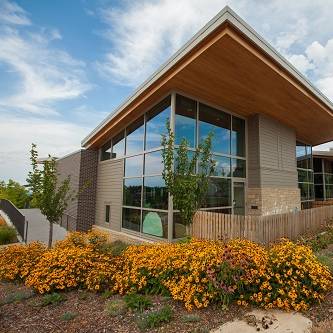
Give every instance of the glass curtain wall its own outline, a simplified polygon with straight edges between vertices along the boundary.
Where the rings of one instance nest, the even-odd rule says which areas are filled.
[[[328,160],[320,158],[314,158],[314,176],[315,192],[315,196],[316,200],[328,200],[333,199],[333,161]]]
[[[171,115],[171,97],[168,97],[136,120],[106,143],[101,149],[100,156],[101,161],[117,158],[124,158],[123,197],[122,227],[132,231],[167,239],[169,234],[168,228],[168,196],[162,176],[161,136],[166,130],[166,122],[172,119],[171,126],[174,130],[176,150],[183,137],[187,140],[191,151],[205,139],[209,132],[214,132],[212,147],[213,154],[216,161],[216,169],[214,175],[210,178],[208,191],[202,209],[210,211],[232,214],[234,210],[233,205],[234,198],[233,181],[245,183],[246,175],[246,151],[245,120],[235,116],[186,97],[175,95],[175,114]],[[173,221],[171,238],[180,238],[186,236],[186,228],[181,222],[176,209],[174,213],[170,212]]]
[[[189,98],[177,94],[176,99],[175,122],[175,142],[177,146],[184,137],[187,141],[191,150],[194,150],[196,146],[204,140],[211,131],[214,134],[212,142],[212,150],[214,159],[216,162],[216,169],[213,176],[209,179],[209,187],[202,210],[231,214],[234,209],[233,204],[234,200],[233,185],[233,180],[240,180],[245,182],[246,176],[246,160],[245,127],[245,120],[232,115]],[[182,236],[182,232],[185,228],[182,225],[176,209],[173,218],[173,237],[178,238]]]
[[[312,146],[300,142],[296,142],[296,157],[297,161],[298,181],[299,189],[300,187],[302,209],[311,208],[314,200],[314,178],[313,167],[312,150]]]
[[[122,227],[137,232],[162,238],[168,238],[168,195],[162,175],[161,134],[165,133],[167,120],[169,121],[171,114],[171,99],[168,97],[140,118],[128,126],[125,131],[124,144],[125,157],[124,168]]]

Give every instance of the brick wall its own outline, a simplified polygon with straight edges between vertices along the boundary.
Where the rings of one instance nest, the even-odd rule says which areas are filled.
[[[270,188],[248,188],[247,193],[247,215],[269,215],[286,213],[301,209],[300,189],[296,188],[292,188],[288,187],[284,188]]]
[[[81,231],[86,231],[90,229],[95,222],[96,196],[97,175],[98,155],[98,151],[88,149],[81,152],[80,177],[79,184],[78,209],[76,230]]]

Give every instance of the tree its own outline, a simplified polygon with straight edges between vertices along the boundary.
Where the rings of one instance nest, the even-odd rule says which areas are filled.
[[[178,148],[175,148],[174,141],[174,135],[167,121],[167,134],[162,135],[161,143],[163,148],[162,150],[163,170],[162,174],[166,187],[173,199],[174,208],[179,210],[181,219],[184,224],[188,225],[192,223],[194,214],[200,209],[205,199],[207,193],[209,182],[209,177],[214,173],[215,167],[215,162],[212,157],[211,149],[213,133],[209,133],[203,143],[199,144],[195,151],[189,150],[188,142],[183,138]]]
[[[0,181],[0,199],[6,199],[12,202],[16,207],[20,209],[25,208],[29,205],[30,197],[28,190],[17,182],[11,179],[9,179],[7,185],[4,181]]]
[[[31,156],[30,158],[32,167],[32,171],[29,172],[27,180],[28,186],[32,192],[32,197],[37,206],[49,222],[49,239],[48,246],[51,247],[53,238],[53,224],[58,222],[62,216],[69,203],[74,197],[74,193],[70,190],[70,178],[69,176],[60,183],[57,178],[56,163],[56,159],[50,156],[42,163],[41,167],[39,167],[38,160],[38,154],[36,145],[33,143],[30,151]]]

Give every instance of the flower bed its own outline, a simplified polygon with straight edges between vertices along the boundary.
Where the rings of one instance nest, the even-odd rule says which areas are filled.
[[[168,295],[175,300],[183,302],[187,310],[206,307],[212,302],[219,302],[225,305],[233,301],[245,306],[251,304],[267,308],[275,307],[300,311],[308,309],[311,304],[321,301],[332,286],[332,277],[327,267],[319,263],[310,248],[284,240],[268,249],[247,240],[233,240],[227,243],[212,241],[193,240],[187,243],[141,245],[128,247],[121,255],[113,255],[105,235],[94,232],[84,233],[71,233],[66,240],[56,244],[54,248],[48,250],[38,243],[27,245],[14,246],[0,251],[0,280],[15,280],[20,279],[40,293],[62,290],[81,288],[97,291],[109,290],[115,293],[126,294],[135,292]]]

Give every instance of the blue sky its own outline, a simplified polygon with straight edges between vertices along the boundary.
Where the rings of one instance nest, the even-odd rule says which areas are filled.
[[[29,145],[33,142],[37,143],[42,155],[50,154],[60,156],[80,148],[80,142],[105,116],[111,112],[144,80],[223,7],[228,4],[332,100],[333,96],[333,25],[331,17],[333,2],[329,0],[315,1],[297,1],[201,0],[139,0],[135,1],[79,0],[24,0],[18,1],[0,0],[0,143],[0,179],[12,178],[24,182],[29,166]]]

